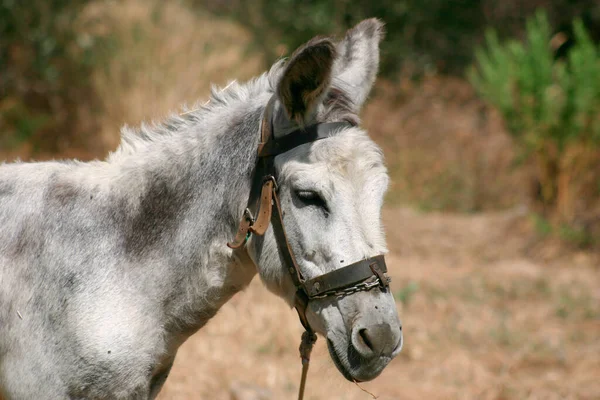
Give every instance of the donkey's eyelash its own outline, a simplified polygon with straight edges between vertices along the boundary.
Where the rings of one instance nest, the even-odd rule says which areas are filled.
[[[306,190],[295,190],[295,194],[305,205],[310,206],[314,206],[319,207],[323,209],[327,212],[330,212],[325,201],[319,193],[314,191]]]
[[[304,200],[311,200],[316,198],[320,198],[320,196],[317,192],[308,190],[296,190],[296,195],[300,198]]]

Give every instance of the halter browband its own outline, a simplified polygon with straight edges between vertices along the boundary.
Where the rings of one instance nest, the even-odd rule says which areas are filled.
[[[296,288],[295,306],[302,324],[310,335],[315,335],[306,317],[306,308],[311,299],[333,296],[340,297],[362,290],[368,290],[378,285],[383,292],[389,287],[390,278],[386,275],[387,269],[383,254],[362,260],[308,280],[303,277],[288,240],[283,222],[283,214],[277,191],[275,164],[274,157],[302,145],[327,138],[339,130],[354,126],[348,122],[319,123],[297,130],[278,139],[273,136],[272,116],[274,101],[274,96],[266,106],[261,126],[261,141],[258,147],[258,161],[246,210],[243,215],[236,236],[232,242],[226,244],[234,250],[243,247],[252,233],[262,236],[271,223],[280,254]]]

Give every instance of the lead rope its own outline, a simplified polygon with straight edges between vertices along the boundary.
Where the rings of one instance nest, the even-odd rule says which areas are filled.
[[[317,338],[316,334],[313,332],[309,332],[307,329],[302,335],[301,343],[299,349],[302,362],[302,372],[300,385],[298,397],[298,400],[302,400],[304,395],[305,388],[310,359],[310,355]]]

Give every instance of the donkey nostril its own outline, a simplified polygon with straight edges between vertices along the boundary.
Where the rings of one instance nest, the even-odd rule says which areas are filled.
[[[374,350],[373,347],[373,345],[371,341],[368,336],[367,331],[366,329],[360,329],[359,332],[359,334],[365,345],[372,351]]]

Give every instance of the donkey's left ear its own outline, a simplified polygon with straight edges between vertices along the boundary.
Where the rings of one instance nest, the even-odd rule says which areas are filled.
[[[336,52],[334,43],[328,38],[314,38],[294,52],[287,64],[277,88],[278,97],[290,120],[301,126],[310,120],[316,107],[329,88],[331,81],[332,70]]]
[[[345,92],[352,101],[355,107],[354,111],[358,113],[368,96],[374,83],[378,70],[380,53],[379,44],[384,36],[384,25],[380,20],[373,18],[361,22],[347,32],[343,40],[337,44],[338,55],[334,68],[334,85]]]

